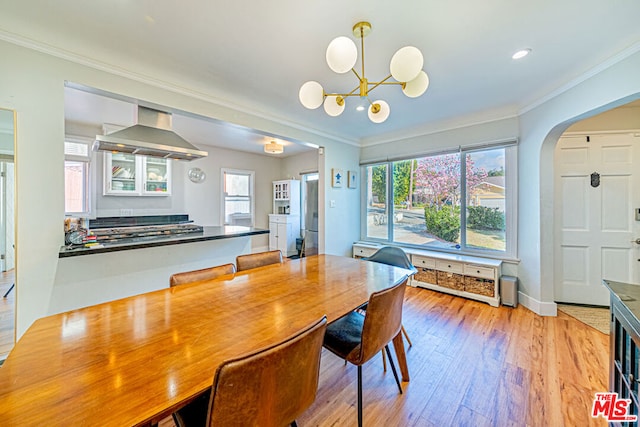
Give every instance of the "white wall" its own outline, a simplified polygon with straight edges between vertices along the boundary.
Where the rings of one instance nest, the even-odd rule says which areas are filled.
[[[291,178],[299,180],[301,179],[301,173],[306,173],[316,171],[318,171],[318,151],[314,149],[300,154],[287,157],[282,160],[282,178]]]
[[[331,169],[341,169],[345,173],[349,171],[357,171],[359,176],[359,147],[333,144],[324,147],[324,154],[320,156],[320,161],[325,163],[319,176],[320,182],[319,199],[325,203],[319,206],[319,228],[325,230],[323,243],[321,235],[319,239],[319,251],[330,254],[345,256],[351,256],[352,252],[351,244],[360,238],[360,194],[361,188],[360,184],[356,189],[348,188],[345,181],[342,187],[335,188],[331,186]],[[352,243],[346,247],[341,243],[345,240],[337,239],[338,235],[347,239]]]
[[[64,82],[68,81],[160,105],[230,122],[287,138],[306,141],[332,150],[333,167],[340,166],[346,169],[358,165],[358,150],[351,146],[341,152],[341,143],[261,117],[216,104],[203,94],[179,89],[180,83],[173,84],[151,80],[139,75],[129,75],[121,69],[116,73],[104,72],[104,65],[99,69],[71,62],[2,41],[0,45],[0,55],[3,59],[0,71],[0,106],[17,110],[16,180],[17,184],[17,314],[16,325],[19,338],[35,319],[47,314],[52,306],[54,282],[59,264],[58,251],[63,242],[64,195]],[[338,221],[340,232],[325,230],[328,239],[327,248],[333,253],[348,254],[352,243],[359,235],[358,202],[348,201],[344,190],[340,202],[328,217],[328,221]],[[271,190],[259,197],[270,198]],[[197,214],[211,216],[212,221],[214,213]]]
[[[4,154],[13,155],[14,151],[14,112],[10,110],[0,109],[0,154]]]
[[[518,117],[510,117],[499,120],[485,122],[457,128],[450,129],[387,143],[366,146],[361,149],[361,162],[385,161],[390,158],[413,157],[417,155],[442,151],[460,146],[465,146],[502,141],[513,140],[518,137]]]
[[[215,240],[179,245],[173,245],[64,258],[59,259],[51,292],[51,298],[46,314],[53,314],[169,287],[169,277],[175,273],[193,270],[229,263],[235,263],[235,255],[251,252],[251,237],[240,237],[231,239]]]
[[[272,181],[276,180],[281,178],[281,165],[283,160],[275,157],[253,154],[213,147],[203,147],[209,152],[209,156],[187,163],[182,173],[185,177],[189,167],[198,167],[206,173],[206,180],[202,183],[195,184],[189,180],[183,180],[182,188],[177,190],[184,194],[185,210],[197,224],[206,225],[221,225],[221,194],[222,189],[221,168],[248,170],[255,171],[255,227],[264,229],[268,229],[268,215],[272,209]],[[252,251],[268,250],[268,234],[252,237]]]
[[[636,106],[623,106],[597,115],[575,123],[565,131],[570,132],[604,131],[640,130],[640,105]]]

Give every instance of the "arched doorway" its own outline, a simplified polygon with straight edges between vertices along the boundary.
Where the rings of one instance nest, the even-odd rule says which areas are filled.
[[[636,221],[634,209],[640,208],[640,129],[640,102],[636,101],[604,112],[596,111],[587,113],[581,119],[559,125],[554,131],[564,128],[559,140],[545,143],[553,145],[552,155],[553,169],[553,263],[552,270],[554,301],[593,305],[608,305],[608,293],[602,284],[602,278],[635,283],[640,283],[640,245],[632,243],[640,234],[640,221]]]

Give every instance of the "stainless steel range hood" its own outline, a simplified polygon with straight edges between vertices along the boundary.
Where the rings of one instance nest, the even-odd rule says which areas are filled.
[[[105,135],[97,135],[93,145],[93,151],[99,151],[120,152],[172,159],[193,160],[208,156],[207,152],[199,150],[174,132],[171,125],[171,114],[138,105],[138,116],[136,125]]]

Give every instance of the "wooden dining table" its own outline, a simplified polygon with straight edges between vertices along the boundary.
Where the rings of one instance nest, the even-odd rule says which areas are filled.
[[[366,302],[372,293],[403,281],[410,271],[387,265],[332,255],[317,255],[241,272],[214,280],[182,285],[50,316],[35,321],[19,340],[0,369],[0,426],[83,425],[118,426],[150,425],[156,423],[207,390],[211,386],[215,370],[224,360],[261,349],[284,340],[325,315],[332,322]],[[402,337],[400,333],[393,340],[404,382],[409,380]]]

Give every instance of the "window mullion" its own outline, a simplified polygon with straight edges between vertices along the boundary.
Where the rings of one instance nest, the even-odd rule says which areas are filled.
[[[394,190],[393,186],[394,176],[393,163],[389,162],[387,165],[387,184],[388,190],[387,203],[387,210],[388,214],[387,216],[388,242],[394,242],[394,231],[393,227],[394,213]]]
[[[461,184],[460,199],[460,245],[462,249],[466,249],[466,245],[467,241],[466,236],[466,222],[467,200],[467,172],[467,156],[464,152],[460,152],[460,174],[461,178],[460,180]]]

